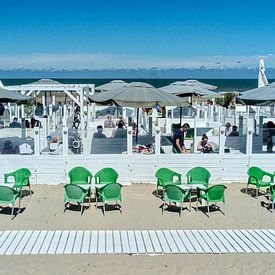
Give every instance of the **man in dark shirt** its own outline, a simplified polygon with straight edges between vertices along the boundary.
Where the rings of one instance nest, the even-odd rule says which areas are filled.
[[[106,138],[106,136],[107,135],[103,134],[103,127],[100,125],[98,125],[97,127],[97,131],[98,132],[94,133],[93,138]]]
[[[173,152],[178,153],[185,153],[186,151],[186,149],[184,143],[184,134],[190,127],[191,126],[187,123],[186,123],[182,125],[179,130],[175,131],[173,139]]]
[[[17,118],[15,117],[13,120],[13,122],[9,124],[9,128],[21,128],[21,124],[19,123]]]

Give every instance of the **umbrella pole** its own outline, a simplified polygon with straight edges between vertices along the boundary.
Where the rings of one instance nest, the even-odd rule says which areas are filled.
[[[138,132],[139,118],[139,108],[137,108],[137,120],[136,133],[136,144],[138,141]]]
[[[180,107],[180,126],[182,123],[182,115],[183,107]]]

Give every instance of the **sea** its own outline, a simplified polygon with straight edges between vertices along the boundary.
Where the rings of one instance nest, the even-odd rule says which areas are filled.
[[[229,92],[234,91],[239,92],[255,88],[257,88],[258,83],[258,79],[198,79],[199,81],[213,85],[218,86],[218,91],[223,92]],[[114,79],[99,79],[75,78],[57,79],[59,78],[53,80],[55,80],[65,84],[91,84],[100,85],[111,81]],[[150,79],[146,78],[138,79],[131,79],[121,79],[127,82],[139,81],[148,83],[158,88],[168,85],[173,82],[178,81],[183,81],[187,79],[154,79],[150,78]],[[4,85],[17,85],[28,84],[38,80],[39,79],[28,79],[24,78],[20,79],[15,79],[9,78],[7,79],[1,79]],[[269,79],[269,83],[275,81],[275,79]]]

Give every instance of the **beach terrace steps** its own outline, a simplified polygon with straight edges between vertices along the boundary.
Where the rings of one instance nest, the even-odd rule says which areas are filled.
[[[12,230],[0,231],[0,255],[22,255],[87,254],[147,254],[151,255],[160,254],[216,254],[239,253],[275,253],[275,229],[233,229],[219,230],[213,230]]]

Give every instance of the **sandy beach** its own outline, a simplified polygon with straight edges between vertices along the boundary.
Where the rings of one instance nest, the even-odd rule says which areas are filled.
[[[10,229],[85,229],[191,229],[242,229],[275,228],[275,216],[266,208],[268,200],[266,196],[262,194],[258,199],[252,196],[253,192],[244,193],[245,184],[233,184],[227,185],[226,200],[227,216],[223,215],[221,211],[213,210],[209,219],[205,213],[205,206],[196,212],[195,208],[196,203],[192,201],[192,211],[184,209],[180,218],[177,211],[165,211],[163,216],[161,210],[162,201],[156,194],[156,186],[149,184],[140,184],[124,187],[122,192],[123,200],[123,214],[112,207],[108,207],[104,217],[100,207],[97,211],[93,202],[91,209],[85,209],[83,216],[80,216],[79,208],[73,207],[64,214],[63,209],[63,184],[53,186],[49,185],[32,185],[33,193],[30,197],[26,191],[22,200],[22,211],[12,221],[8,210],[1,210],[0,215],[1,230]],[[188,274],[193,273],[232,274],[271,274],[275,266],[274,257],[270,254],[232,254],[230,255],[170,255],[160,256],[100,255],[71,255],[51,256],[47,255],[35,256],[5,256],[0,258],[1,267],[0,274],[13,274],[18,271],[28,274],[50,274],[54,272],[58,274],[80,273],[107,274],[148,274],[165,273],[178,274],[184,271]]]

